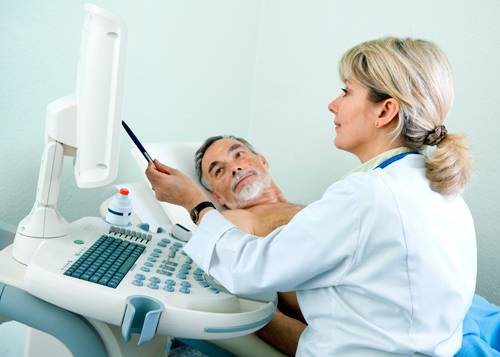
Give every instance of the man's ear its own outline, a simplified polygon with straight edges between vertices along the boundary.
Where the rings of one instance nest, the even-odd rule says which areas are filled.
[[[267,169],[269,169],[269,165],[266,159],[259,153],[256,155],[258,155],[261,161],[266,168]]]
[[[225,206],[225,203],[215,191],[211,190],[209,190],[213,195],[217,201],[218,201],[220,205]]]
[[[385,100],[378,106],[377,115],[375,126],[378,128],[380,128],[392,122],[393,119],[398,115],[399,111],[399,103],[393,98],[389,98]]]

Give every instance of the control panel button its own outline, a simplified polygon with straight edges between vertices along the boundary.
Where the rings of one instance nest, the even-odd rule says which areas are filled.
[[[174,292],[174,290],[175,290],[173,286],[169,285],[165,285],[163,288],[163,290],[167,291],[168,292]]]
[[[142,280],[141,280],[136,279],[132,281],[132,284],[138,286],[143,286],[143,284]]]

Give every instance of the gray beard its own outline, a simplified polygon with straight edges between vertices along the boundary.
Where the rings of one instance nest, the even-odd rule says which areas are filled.
[[[257,180],[252,183],[247,185],[238,193],[234,193],[233,200],[235,202],[229,202],[223,197],[219,194],[225,205],[230,209],[237,209],[246,207],[251,201],[260,196],[263,192],[269,188],[271,182],[270,177],[267,173],[263,175],[258,175]],[[233,180],[233,188],[239,179],[244,176],[250,173],[257,173],[252,170],[245,170],[237,174]]]

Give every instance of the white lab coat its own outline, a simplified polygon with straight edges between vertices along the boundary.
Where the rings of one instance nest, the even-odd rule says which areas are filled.
[[[473,298],[476,273],[476,254],[475,235],[472,217],[463,199],[443,196],[431,190],[429,181],[425,176],[425,158],[421,155],[409,155],[383,169],[379,168],[366,173],[355,173],[329,187],[321,199],[307,206],[287,225],[279,228],[265,238],[246,235],[215,211],[207,212],[185,250],[202,268],[234,293],[254,293],[262,291],[297,291],[298,301],[308,325],[299,342],[297,356],[378,356],[415,355],[452,356],[461,348],[462,322]]]

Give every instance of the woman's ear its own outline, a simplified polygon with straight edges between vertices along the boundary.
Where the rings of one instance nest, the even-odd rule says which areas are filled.
[[[388,98],[378,105],[377,117],[375,125],[378,129],[392,122],[393,119],[398,115],[399,111],[399,103],[393,98]]]

